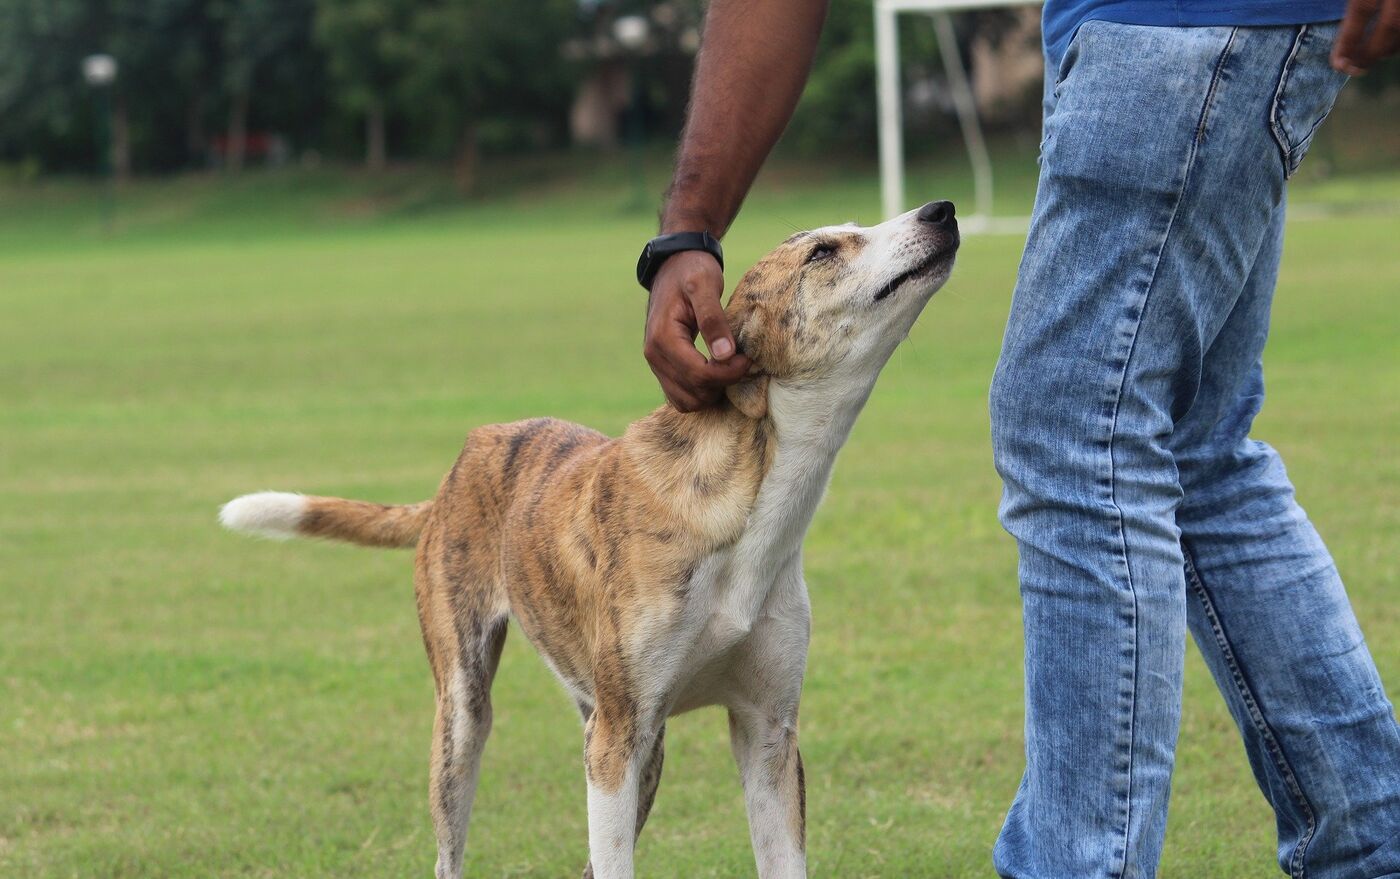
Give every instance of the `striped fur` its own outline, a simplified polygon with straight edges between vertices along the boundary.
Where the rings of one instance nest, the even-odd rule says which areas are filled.
[[[459,879],[481,753],[492,722],[490,689],[511,617],[579,705],[583,717],[591,860],[584,875],[608,879],[632,876],[632,851],[660,782],[664,724],[670,715],[709,704],[728,708],[733,749],[742,776],[760,877],[805,876],[805,783],[797,739],[797,710],[809,634],[809,606],[801,569],[801,541],[827,483],[832,466],[881,368],[951,268],[957,238],[908,215],[869,229],[839,225],[790,238],[743,277],[726,309],[740,346],[756,367],[720,407],[688,415],[660,408],[614,439],[563,420],[541,419],[476,428],[432,500],[402,507],[271,492],[230,501],[220,515],[227,527],[265,535],[326,537],[374,546],[416,546],[415,589],[425,646],[436,685],[437,710],[431,750],[430,807],[438,838],[438,879]],[[890,280],[917,270],[890,292]]]

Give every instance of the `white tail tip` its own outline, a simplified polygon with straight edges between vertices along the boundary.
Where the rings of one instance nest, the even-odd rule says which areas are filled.
[[[295,536],[308,506],[307,498],[299,494],[283,492],[260,492],[239,497],[225,504],[220,510],[219,519],[222,525],[231,530],[276,539],[285,539]]]

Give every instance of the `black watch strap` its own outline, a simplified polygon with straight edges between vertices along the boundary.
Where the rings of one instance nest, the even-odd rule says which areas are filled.
[[[659,236],[652,239],[645,246],[639,259],[637,267],[637,281],[645,288],[649,290],[661,266],[667,258],[682,251],[699,250],[710,253],[723,269],[723,252],[719,241],[708,232],[680,232]]]

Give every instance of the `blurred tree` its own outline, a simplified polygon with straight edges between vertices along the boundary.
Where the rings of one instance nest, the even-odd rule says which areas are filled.
[[[313,54],[311,36],[314,11],[313,0],[209,0],[209,8],[222,33],[223,83],[228,103],[226,168],[235,173],[241,170],[246,156],[249,114],[256,91],[260,86],[272,92],[277,83],[294,89],[302,85],[294,74],[300,63]]]
[[[96,156],[94,131],[110,123],[112,139],[107,160],[119,178],[130,176],[133,153],[132,97],[144,94],[144,77],[158,53],[151,38],[170,0],[152,0],[148,5],[132,0],[0,0],[0,116],[6,123],[0,137],[0,154],[16,149],[22,141],[49,160],[43,164],[62,167],[71,164],[92,168]],[[94,114],[94,93],[81,74],[82,59],[97,52],[115,56],[119,75],[111,86],[110,119],[98,120]]]
[[[143,31],[147,39],[139,45],[144,60],[140,87],[149,107],[137,130],[145,133],[137,148],[157,167],[168,168],[203,163],[209,151],[207,119],[222,97],[222,24],[208,0],[144,0],[152,15],[152,25]]]
[[[417,0],[316,0],[315,40],[326,58],[337,101],[348,110],[365,118],[365,162],[371,170],[383,170],[387,160],[387,119],[392,103],[401,90],[404,73],[412,60],[412,47],[408,33]]]
[[[868,0],[831,0],[826,24],[809,83],[785,139],[786,148],[808,156],[833,151],[872,153],[877,141],[876,75],[873,14]],[[906,84],[906,101],[915,90],[907,87],[910,82],[940,82],[943,77],[942,61],[929,17],[910,13],[899,18],[901,74]],[[954,16],[965,63],[969,56],[965,43],[978,31],[999,32],[1013,14],[998,9]],[[931,134],[949,131],[947,113],[906,113],[905,126],[911,152],[917,152],[921,144],[935,141]],[[1029,125],[1039,124],[1038,116],[1032,116]]]
[[[412,108],[414,120],[440,143],[450,143],[457,188],[468,192],[474,187],[483,122],[536,122],[544,120],[562,121],[572,90],[567,64],[559,49],[576,24],[575,0],[418,0],[413,7],[402,56],[407,65],[402,90],[403,106]]]
[[[218,56],[215,23],[208,18],[206,0],[107,0],[94,6],[106,6],[101,27],[103,49],[117,58],[120,68],[114,98],[114,148],[127,156],[128,164],[139,160],[148,167],[163,168],[187,164],[204,151],[200,110],[208,101],[211,89],[217,91]],[[121,177],[121,162],[115,164]]]
[[[91,4],[77,0],[0,0],[0,121],[0,155],[32,157],[42,152],[53,160],[41,164],[41,169],[56,165],[92,166],[92,105],[79,68],[82,57],[101,48],[95,38],[98,28]]]
[[[672,139],[681,125],[695,33],[705,0],[172,0],[0,0],[0,162],[39,172],[91,170],[97,165],[98,104],[79,67],[84,56],[105,51],[117,59],[120,69],[111,93],[112,162],[117,171],[166,171],[202,164],[211,155],[210,141],[219,131],[227,165],[236,171],[245,161],[249,131],[277,135],[304,152],[360,153],[376,168],[387,159],[389,135],[405,157],[453,157],[459,186],[468,190],[476,176],[477,149],[522,151],[563,142],[569,105],[586,64],[599,63],[598,42],[618,14],[644,14],[652,24],[651,45],[630,63],[640,77],[634,88],[636,117],[652,137]],[[869,0],[834,0],[808,89],[783,148],[808,153],[872,152],[875,130],[873,26]],[[901,45],[910,109],[907,134],[911,153],[945,139],[949,129],[939,101],[941,71],[929,23],[912,14],[901,20]],[[1400,87],[1400,59],[1391,60],[1347,90],[1363,94]],[[988,11],[956,17],[963,40],[995,32],[1001,11]],[[562,49],[570,38],[586,48],[566,61]],[[1029,111],[1017,117],[1033,128],[1039,120]]]

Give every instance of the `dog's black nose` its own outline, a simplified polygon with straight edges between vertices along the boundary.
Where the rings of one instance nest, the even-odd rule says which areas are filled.
[[[919,221],[941,225],[946,225],[955,218],[955,208],[953,203],[948,201],[929,202],[920,208],[917,215]]]

